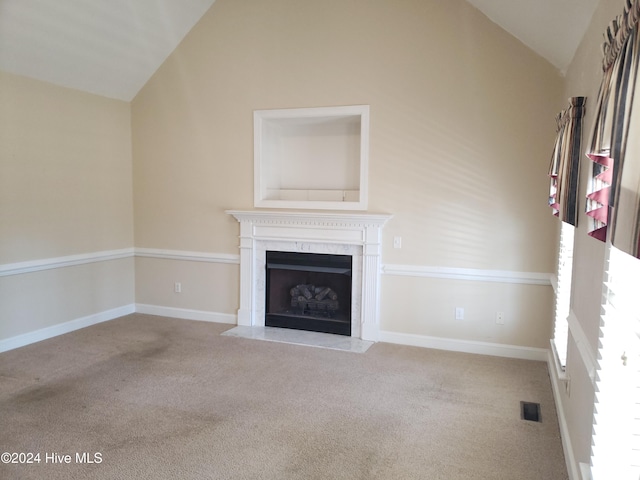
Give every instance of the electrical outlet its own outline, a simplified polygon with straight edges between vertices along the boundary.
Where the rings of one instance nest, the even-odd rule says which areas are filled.
[[[174,287],[174,292],[177,293],[181,293],[181,283],[179,282],[175,282]]]
[[[393,247],[396,249],[401,249],[402,247],[402,237],[398,236],[395,236],[393,240]]]
[[[499,312],[501,311],[497,312],[496,313],[496,324],[500,325],[504,325],[505,323],[504,316],[504,312]]]
[[[463,320],[464,318],[464,308],[460,307],[456,307],[455,310],[455,319],[458,320]]]

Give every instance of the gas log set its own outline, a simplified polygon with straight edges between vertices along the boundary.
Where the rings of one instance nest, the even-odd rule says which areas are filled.
[[[310,284],[299,284],[290,289],[291,301],[291,306],[297,314],[306,315],[322,315],[330,317],[339,309],[338,295],[329,287],[321,286],[317,286]]]

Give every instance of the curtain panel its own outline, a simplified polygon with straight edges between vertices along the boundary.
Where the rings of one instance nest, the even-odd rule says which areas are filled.
[[[579,169],[579,164],[581,152],[582,122],[586,97],[571,97],[569,101],[569,107],[558,114],[556,118],[557,126],[557,135],[549,169],[550,183],[549,205],[553,210],[553,214],[557,216],[563,221],[575,226],[577,219],[577,192]]]
[[[613,67],[608,67],[604,73],[604,77],[599,90],[595,116],[595,121],[592,131],[589,149],[587,155],[593,162],[587,193],[585,212],[588,218],[588,234],[602,241],[606,241],[609,210],[609,201],[613,161],[610,156],[612,112],[612,107],[608,108],[611,97],[611,80],[613,72]]]
[[[640,259],[640,87],[638,91],[639,95],[635,96],[640,58],[640,33],[637,28],[640,15],[640,0],[628,0],[624,14],[616,18],[607,30],[603,47],[604,59],[603,66],[604,74],[599,93],[594,126],[592,132],[588,155],[593,161],[591,179],[587,195],[587,214],[590,219],[589,234],[605,242],[609,228],[613,246]]]

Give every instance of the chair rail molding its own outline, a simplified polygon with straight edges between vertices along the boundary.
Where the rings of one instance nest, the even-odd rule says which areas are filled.
[[[511,271],[501,270],[490,270],[467,268],[460,268],[435,266],[403,265],[385,264],[382,271],[386,275],[449,279],[520,284],[541,285],[552,286],[552,274],[548,273]]]
[[[102,251],[57,257],[32,260],[21,262],[0,265],[0,277],[7,276],[16,275],[72,266],[81,265],[119,259],[134,257],[134,247],[115,250]]]

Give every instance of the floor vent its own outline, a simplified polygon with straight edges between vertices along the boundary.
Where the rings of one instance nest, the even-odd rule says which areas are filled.
[[[524,420],[536,422],[541,422],[540,405],[539,403],[525,402],[521,400],[521,418]]]

